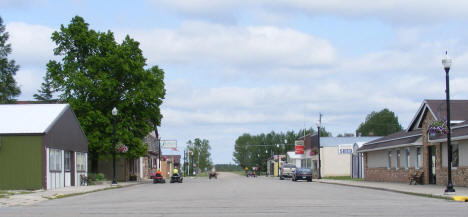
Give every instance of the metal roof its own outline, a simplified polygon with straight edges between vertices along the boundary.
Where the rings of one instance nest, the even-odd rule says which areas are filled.
[[[351,144],[358,143],[367,142],[381,138],[379,137],[320,137],[320,146],[324,147],[331,146],[335,146],[347,144]]]
[[[3,105],[0,105],[0,134],[42,134],[47,133],[49,129],[55,122],[65,111],[69,106],[68,104],[7,104]]]

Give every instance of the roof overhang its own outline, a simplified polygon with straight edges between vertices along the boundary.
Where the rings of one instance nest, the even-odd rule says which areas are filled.
[[[406,131],[408,132],[412,130],[413,129],[412,127],[416,128],[417,129],[419,125],[422,120],[424,113],[426,110],[427,109],[436,121],[438,120],[436,115],[435,115],[430,107],[431,106],[428,106],[427,100],[424,100],[417,112],[413,118],[408,126]]]
[[[415,143],[403,144],[395,145],[393,146],[381,147],[373,149],[369,149],[357,151],[359,153],[369,152],[383,150],[396,148],[407,147],[416,146],[420,146],[424,145],[420,142],[413,142]]]
[[[4,134],[0,133],[0,136],[43,136],[47,133],[6,133]]]

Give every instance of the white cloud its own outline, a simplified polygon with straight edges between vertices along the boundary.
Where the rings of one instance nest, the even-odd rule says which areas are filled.
[[[39,25],[33,25],[25,23],[19,22],[11,22],[6,25],[6,31],[9,32],[10,37],[8,43],[11,43],[12,51],[11,58],[15,60],[20,66],[45,66],[49,60],[54,58],[53,54],[53,50],[55,46],[51,39],[53,29],[45,26]]]
[[[225,20],[222,18],[239,16],[239,11],[255,8],[261,11],[263,10],[275,12],[280,8],[284,12],[290,9],[290,13],[293,17],[299,12],[304,12],[310,16],[327,15],[331,15],[341,17],[362,18],[375,17],[385,21],[393,22],[397,22],[401,24],[428,23],[443,21],[449,19],[467,19],[468,2],[461,0],[455,0],[448,2],[444,0],[427,0],[423,1],[391,0],[380,1],[370,0],[333,0],[321,1],[299,0],[279,0],[275,1],[267,0],[252,0],[248,1],[228,0],[221,1],[201,0],[192,1],[178,0],[148,0],[158,7],[167,8],[178,12],[184,15],[191,16],[213,20]],[[257,11],[252,12],[257,14]]]
[[[1,1],[0,2],[0,7],[3,8],[22,8],[36,6],[42,4],[48,3],[49,0],[3,0]]]
[[[141,42],[141,46],[151,63],[161,63],[200,64],[205,63],[221,65],[252,67],[264,66],[269,68],[278,66],[289,67],[300,67],[314,65],[326,65],[333,61],[335,54],[334,49],[327,40],[319,38],[288,28],[280,28],[272,26],[253,26],[249,27],[227,26],[198,22],[186,22],[176,30],[167,30],[157,29],[151,30],[123,31],[119,32],[132,32],[132,37]]]
[[[37,90],[40,89],[41,84],[43,79],[42,78],[43,74],[39,71],[34,69],[20,69],[16,74],[15,79],[21,90],[21,99],[24,100],[32,100],[33,98],[33,94],[37,93]]]

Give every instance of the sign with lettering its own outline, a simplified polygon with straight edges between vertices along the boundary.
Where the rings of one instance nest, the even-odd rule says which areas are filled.
[[[353,153],[353,149],[352,145],[339,145],[338,148],[338,154],[340,155],[347,154],[351,154]]]
[[[299,140],[295,141],[295,154],[304,154],[304,141],[302,140]]]
[[[161,148],[168,149],[176,149],[177,147],[177,140],[161,140]]]

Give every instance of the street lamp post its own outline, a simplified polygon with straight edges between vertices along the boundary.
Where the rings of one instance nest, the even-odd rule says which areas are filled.
[[[116,177],[115,159],[116,158],[115,154],[116,156],[116,118],[118,111],[116,107],[115,106],[112,110],[112,114],[114,118],[113,123],[113,153],[112,151],[113,159],[113,179],[112,184],[117,184]]]
[[[317,123],[317,127],[318,131],[317,129],[318,150],[318,168],[319,166],[318,171],[318,179],[321,179],[321,162],[320,145],[320,132],[321,124],[319,123]]]
[[[452,181],[451,170],[452,164],[452,155],[451,138],[450,107],[450,102],[449,81],[449,71],[451,66],[452,60],[448,56],[446,51],[446,56],[442,61],[446,74],[446,92],[447,122],[447,126],[448,130],[447,135],[447,141],[448,163],[448,182],[445,191],[447,193],[451,192],[455,192],[455,189],[453,188]]]

